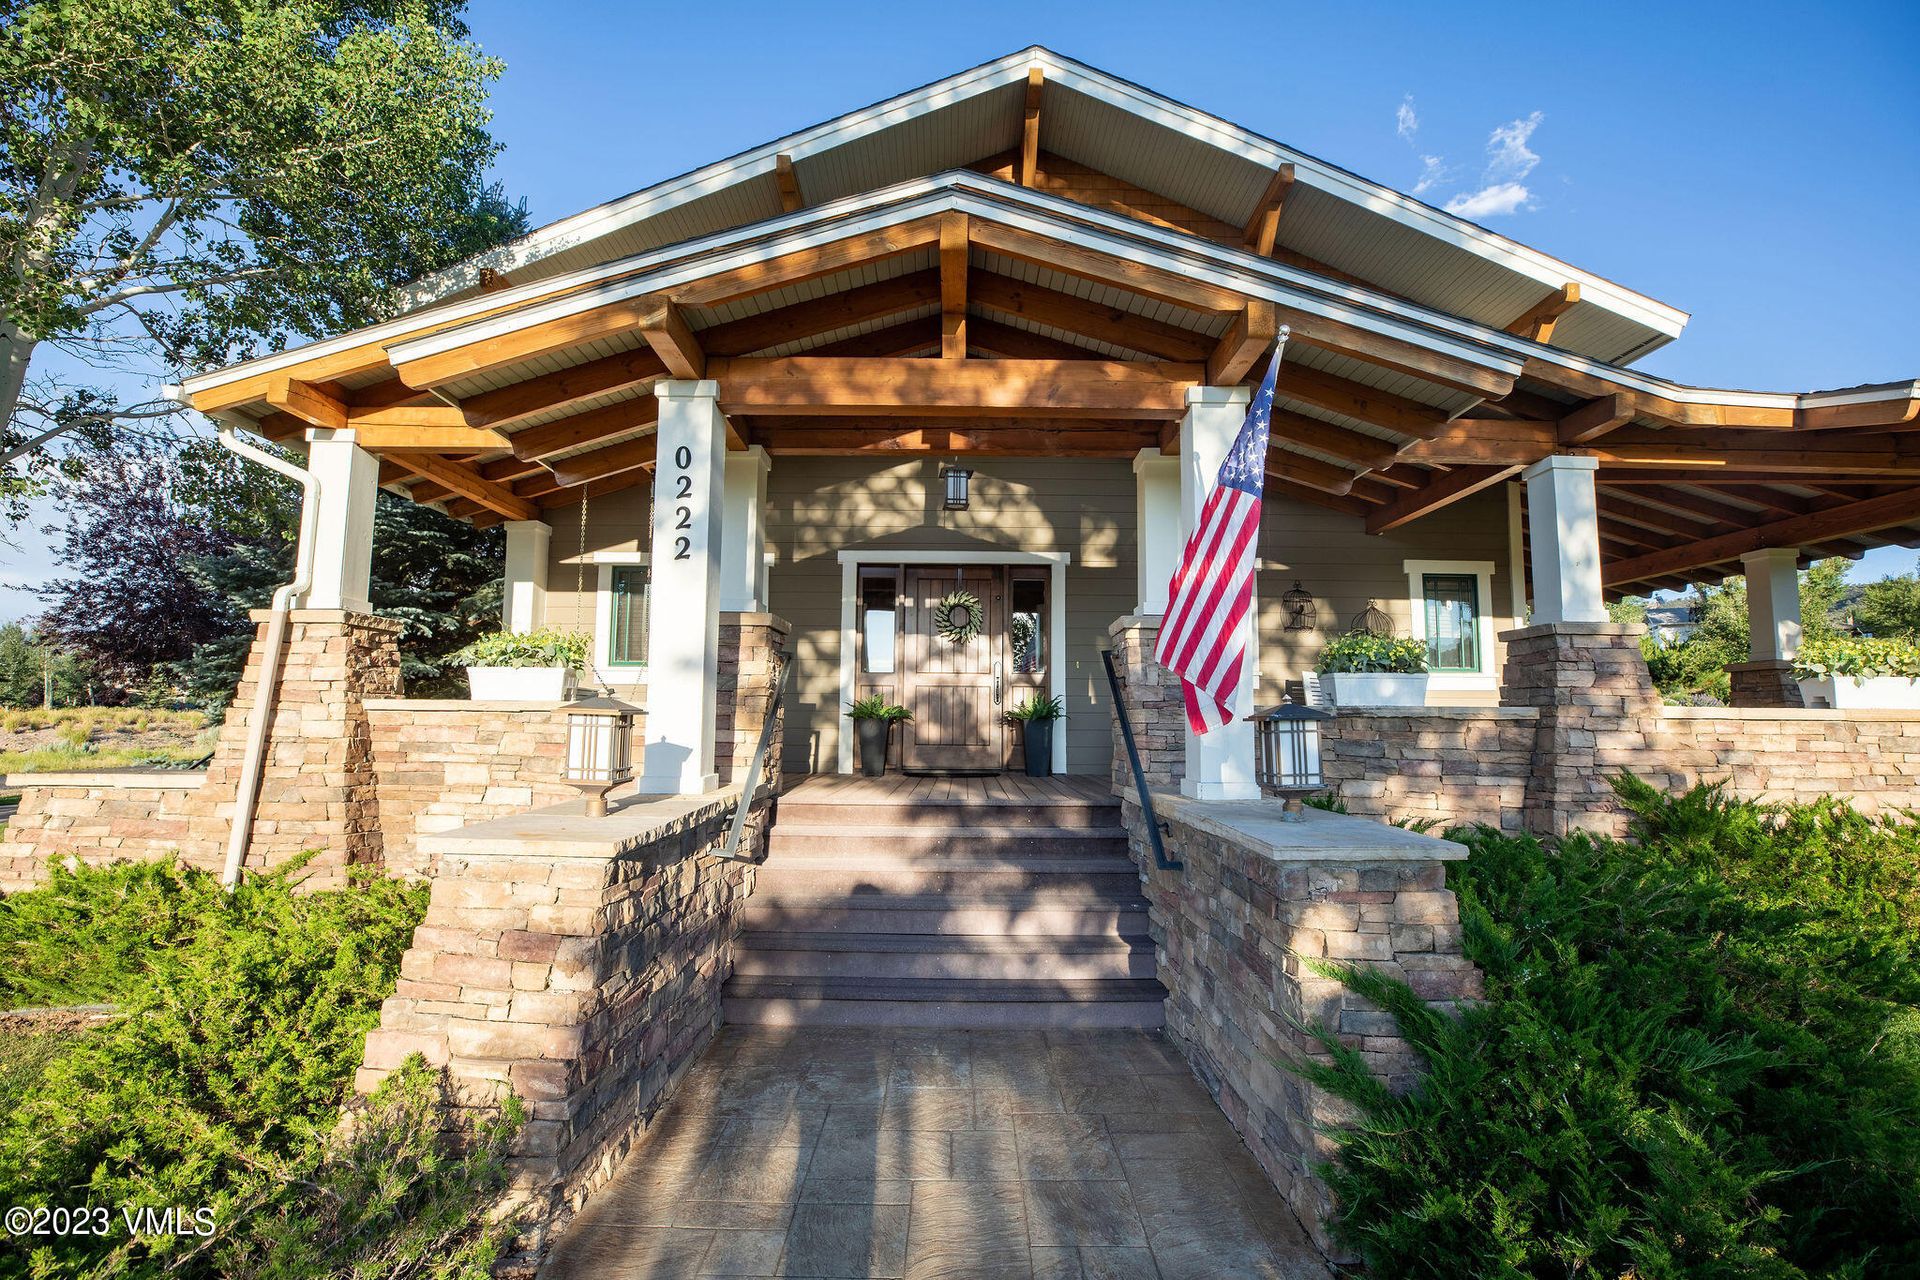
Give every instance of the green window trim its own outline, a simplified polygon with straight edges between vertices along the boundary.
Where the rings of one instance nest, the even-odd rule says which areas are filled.
[[[607,666],[618,668],[643,668],[647,665],[648,647],[648,593],[650,589],[650,568],[643,564],[610,566],[608,601],[609,614]]]
[[[1482,674],[1485,669],[1480,640],[1482,613],[1478,575],[1473,573],[1431,572],[1422,575],[1420,606],[1423,610],[1429,670],[1436,673],[1461,674]]]

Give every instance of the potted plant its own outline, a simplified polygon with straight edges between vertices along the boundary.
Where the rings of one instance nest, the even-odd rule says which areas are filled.
[[[1314,669],[1322,675],[1324,688],[1336,706],[1372,706],[1411,707],[1424,706],[1429,678],[1425,645],[1420,641],[1361,631],[1335,637],[1325,646]]]
[[[1910,641],[1843,636],[1808,642],[1794,660],[1794,674],[1799,683],[1804,704],[1811,708],[1920,710],[1920,646]]]
[[[587,664],[589,641],[583,634],[553,630],[538,630],[524,633],[497,631],[484,634],[451,656],[451,661],[466,666],[471,697],[475,700],[521,701],[555,703],[565,700]]]
[[[1063,707],[1058,698],[1035,693],[1006,712],[1007,721],[1022,725],[1022,732],[1026,775],[1032,777],[1051,776],[1052,770],[1054,723],[1063,717]]]
[[[911,711],[876,694],[856,700],[845,714],[854,722],[860,769],[865,776],[877,777],[885,774],[891,729],[894,723],[912,719]]]

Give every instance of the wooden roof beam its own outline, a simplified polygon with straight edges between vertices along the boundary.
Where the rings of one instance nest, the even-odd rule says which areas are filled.
[[[1270,430],[1272,439],[1294,443],[1329,454],[1369,471],[1390,466],[1399,457],[1399,448],[1394,443],[1283,409],[1275,409]]]
[[[591,482],[584,486],[584,493],[589,502],[617,493],[644,483],[647,478],[647,469],[641,468],[613,474]],[[536,506],[542,511],[575,506],[581,502],[582,488],[575,486],[560,489],[541,498]]]
[[[649,346],[609,356],[462,399],[460,407],[470,426],[507,427],[533,415],[566,408],[589,399],[647,386],[668,373],[665,364]]]
[[[1634,407],[1629,397],[1615,394],[1589,400],[1559,420],[1557,433],[1559,443],[1570,446],[1584,444],[1619,429],[1634,419]]]
[[[1320,507],[1353,517],[1365,519],[1376,509],[1373,504],[1360,497],[1335,495],[1309,486],[1293,483],[1285,479],[1269,475],[1265,485],[1265,496],[1269,499],[1286,499]]]
[[[1040,148],[1041,111],[1044,88],[1044,69],[1038,66],[1029,68],[1024,97],[1019,178],[1019,185],[1029,188],[1036,186]]]
[[[1523,468],[1519,465],[1502,466],[1467,466],[1436,474],[1422,487],[1372,512],[1367,519],[1367,533],[1381,534],[1423,517],[1508,479]]]
[[[587,483],[608,476],[654,464],[657,456],[657,435],[648,435],[581,454],[574,455],[552,462],[550,469],[555,481],[563,487]]]
[[[1266,461],[1266,475],[1339,496],[1352,493],[1357,474],[1349,469],[1282,449],[1270,448]]]
[[[670,378],[698,381],[705,376],[706,355],[679,305],[663,295],[653,295],[636,325],[648,345],[663,364]]]
[[[1920,485],[1890,495],[1849,503],[1690,543],[1660,552],[1602,565],[1603,584],[1616,587],[1735,559],[1748,552],[1773,547],[1806,547],[1834,539],[1920,522]]]
[[[333,430],[345,430],[348,425],[348,408],[340,399],[311,383],[279,375],[269,381],[264,397],[269,405],[311,427]]]
[[[1079,430],[1058,430],[1057,426],[1009,428],[989,422],[952,425],[935,422],[909,426],[895,421],[879,427],[761,425],[755,420],[752,437],[772,454],[791,456],[839,456],[857,454],[967,454],[980,456],[1077,457],[1126,457],[1153,445],[1154,432],[1141,423],[1109,422],[1086,424]]]
[[[485,479],[471,466],[431,454],[410,455],[405,464],[420,476],[509,519],[524,520],[536,518],[538,509],[506,486]]]
[[[1228,330],[1216,344],[1207,364],[1207,382],[1214,386],[1234,386],[1246,381],[1263,355],[1271,352],[1277,340],[1279,325],[1276,308],[1269,302],[1253,298],[1235,318]]]
[[[969,217],[961,212],[942,215],[940,230],[939,268],[942,311],[942,357],[946,359],[965,359],[967,352],[968,273],[970,254]]]
[[[1047,336],[991,320],[969,319],[966,328],[969,349],[1002,359],[1102,359],[1101,353]]]
[[[1040,324],[1066,330],[1087,338],[1170,361],[1205,362],[1214,350],[1214,341],[1202,334],[1123,310],[1107,307],[1063,293],[996,274],[984,272],[970,281],[970,302],[978,308],[1010,314]]]
[[[1552,425],[1505,419],[1459,418],[1447,423],[1430,437],[1410,443],[1399,451],[1404,461],[1449,465],[1484,465],[1518,463],[1528,465],[1554,452],[1557,445]]]
[[[1294,362],[1284,363],[1277,381],[1277,395],[1403,434],[1424,438],[1441,433],[1449,422],[1447,414],[1440,409]]]
[[[775,179],[783,212],[788,213],[795,212],[803,207],[803,202],[798,188],[791,156],[786,153],[778,153],[775,158]]]
[[[1542,343],[1550,343],[1557,323],[1564,314],[1580,301],[1582,291],[1577,283],[1569,282],[1550,293],[1506,326],[1506,332]]]
[[[1243,244],[1262,256],[1271,256],[1277,240],[1277,229],[1295,178],[1295,166],[1290,162],[1284,162],[1277,167],[1245,227],[1243,234]]]
[[[793,414],[805,416],[859,416],[910,413],[932,416],[965,416],[987,412],[1014,417],[1168,419],[1184,414],[1186,387],[1201,382],[1205,370],[1195,365],[1084,360],[1027,360],[963,361],[904,359],[859,359],[807,356],[779,359],[714,359],[708,375],[720,382],[722,411],[732,414]]]
[[[538,458],[558,451],[583,445],[604,437],[630,432],[653,425],[658,419],[658,399],[650,395],[637,399],[624,401],[516,432],[509,437],[508,444],[515,456],[524,460]]]
[[[893,277],[771,311],[717,324],[700,331],[699,338],[704,349],[713,356],[740,356],[929,306],[941,300],[941,273],[937,267]]]

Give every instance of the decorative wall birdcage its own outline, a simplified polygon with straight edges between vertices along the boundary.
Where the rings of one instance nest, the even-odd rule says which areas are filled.
[[[1312,594],[1305,590],[1301,582],[1297,580],[1293,587],[1282,594],[1281,601],[1288,619],[1283,630],[1289,632],[1311,631],[1314,627],[1316,618],[1316,606]]]
[[[1375,600],[1368,599],[1365,607],[1350,620],[1348,630],[1352,634],[1369,634],[1381,636],[1393,636],[1395,629],[1391,616],[1379,608]]]

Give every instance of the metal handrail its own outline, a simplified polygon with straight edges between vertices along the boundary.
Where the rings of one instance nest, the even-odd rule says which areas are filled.
[[[1167,856],[1162,838],[1160,821],[1154,811],[1148,786],[1135,741],[1125,703],[1121,684],[1110,648],[1102,648],[1100,652],[1112,695],[1114,708],[1136,787],[1138,802],[1145,817],[1148,836],[1157,868],[1161,870],[1181,870],[1185,862]]]
[[[790,659],[777,655],[779,666],[769,699],[758,743],[749,764],[740,801],[736,809],[727,841],[719,857],[737,861],[754,861],[738,853],[747,819],[758,790],[774,728],[777,722],[792,663]]]

